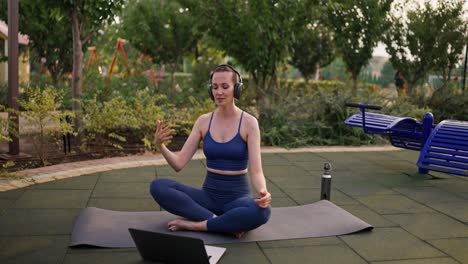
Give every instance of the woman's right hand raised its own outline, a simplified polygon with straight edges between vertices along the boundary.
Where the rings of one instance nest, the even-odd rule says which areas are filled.
[[[172,135],[174,132],[171,125],[165,125],[163,120],[157,120],[156,125],[156,129],[154,137],[154,143],[158,148],[162,146],[165,142],[172,139],[173,137]]]

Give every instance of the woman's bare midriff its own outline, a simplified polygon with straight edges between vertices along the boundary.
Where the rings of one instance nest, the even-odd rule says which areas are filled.
[[[207,171],[218,174],[227,175],[235,175],[246,174],[248,171],[248,169],[237,171],[229,171],[213,169],[211,168],[207,168]]]

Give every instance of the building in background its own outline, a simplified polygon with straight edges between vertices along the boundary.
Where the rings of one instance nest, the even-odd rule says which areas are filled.
[[[8,83],[8,63],[7,59],[8,53],[8,26],[5,22],[0,20],[0,88],[4,84]],[[20,34],[18,35],[19,49],[19,82],[29,82],[30,73],[29,56],[29,51],[28,47],[29,41],[28,36]]]

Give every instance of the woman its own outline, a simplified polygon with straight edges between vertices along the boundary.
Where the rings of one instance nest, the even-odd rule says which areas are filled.
[[[203,140],[203,148],[207,161],[207,174],[202,189],[196,189],[168,179],[157,179],[152,182],[150,191],[155,200],[166,210],[184,218],[174,220],[168,223],[168,229],[172,231],[182,230],[203,231],[231,233],[239,237],[245,232],[256,228],[268,221],[271,211],[269,205],[271,201],[271,195],[267,190],[265,178],[262,170],[260,148],[260,131],[256,118],[249,114],[244,112],[235,105],[235,98],[239,99],[242,89],[242,80],[239,72],[229,65],[220,65],[215,68],[210,77],[209,92],[217,107],[214,112],[205,114],[199,117],[193,127],[192,131],[180,152],[172,152],[163,144],[172,138],[173,130],[161,120],[157,120],[157,127],[155,135],[155,141],[169,165],[176,171],[182,170],[195,154],[201,140]],[[254,189],[259,194],[257,199],[252,198],[250,193],[247,164],[249,168],[250,180]]]

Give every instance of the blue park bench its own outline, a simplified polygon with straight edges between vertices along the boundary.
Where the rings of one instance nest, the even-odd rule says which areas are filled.
[[[393,146],[417,151],[421,152],[417,163],[420,173],[426,173],[430,170],[465,176],[468,176],[468,122],[464,121],[446,120],[436,125],[433,122],[433,115],[429,112],[425,113],[421,123],[413,118],[405,117],[399,117],[375,113],[366,112],[366,109],[377,110],[381,110],[382,107],[373,105],[363,104],[347,103],[345,106],[356,107],[360,108],[360,113],[355,114],[348,118],[343,122],[347,125],[362,128],[366,134],[383,134],[388,135]]]

